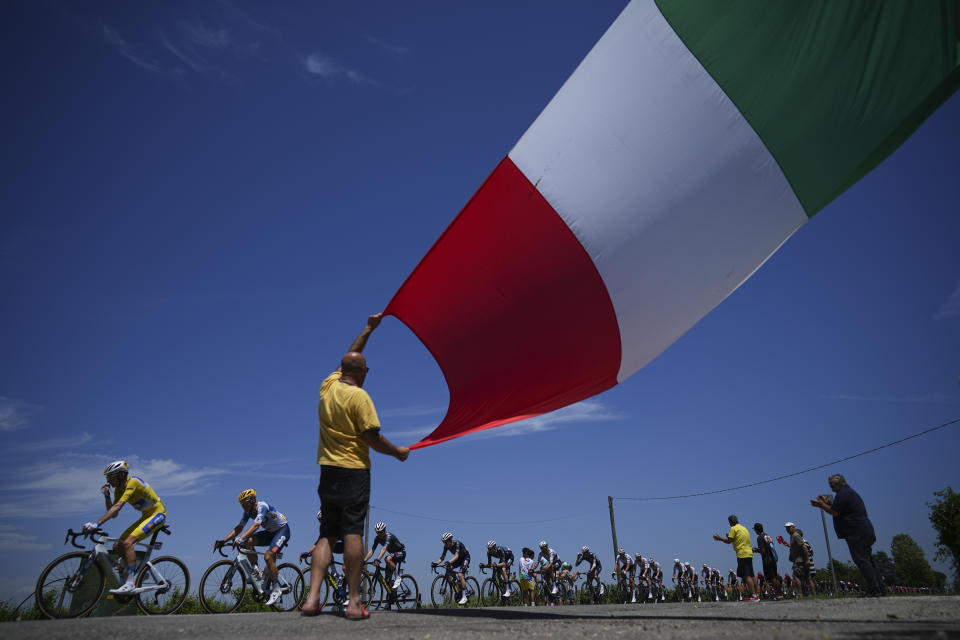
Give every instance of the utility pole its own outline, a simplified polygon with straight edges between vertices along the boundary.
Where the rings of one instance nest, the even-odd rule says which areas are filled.
[[[825,517],[825,513],[821,508],[820,513],[822,521],[828,556],[828,560],[832,577],[834,590],[834,594],[838,596],[838,586],[832,554]]]
[[[616,562],[617,553],[618,547],[617,536],[615,526],[615,522],[613,504],[613,497],[608,495],[608,504],[609,510],[613,545],[614,563]]]

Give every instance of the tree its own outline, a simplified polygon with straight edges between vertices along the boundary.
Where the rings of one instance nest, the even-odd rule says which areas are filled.
[[[841,563],[838,559],[833,559],[833,565],[837,581],[854,582],[862,585],[864,582],[862,575],[857,567],[851,563]],[[829,563],[826,567],[816,571],[816,579],[825,582],[830,582],[832,578]]]
[[[896,584],[914,587],[930,587],[934,581],[932,569],[925,557],[923,552],[919,545],[908,534],[899,534],[894,536],[891,545],[891,551],[896,567]]]
[[[950,560],[954,573],[954,590],[960,590],[960,494],[953,491],[952,487],[948,486],[944,490],[933,493],[939,499],[932,503],[926,503],[930,510],[929,518],[938,535],[936,543],[937,551],[935,558]]]
[[[883,585],[892,586],[896,584],[896,565],[893,559],[885,552],[881,550],[873,554],[873,559]]]

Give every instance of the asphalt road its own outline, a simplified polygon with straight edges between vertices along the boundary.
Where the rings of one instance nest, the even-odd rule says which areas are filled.
[[[635,637],[654,633],[658,638],[756,637],[771,638],[960,638],[960,597],[932,597],[928,596],[744,603],[667,603],[659,605],[617,605],[515,608],[421,610],[405,612],[374,612],[369,621],[349,621],[332,612],[310,619],[294,613],[277,613],[149,617],[139,616],[69,620],[0,623],[0,634],[4,639],[73,640],[112,638],[162,639],[203,638],[230,640],[253,636],[293,640],[301,638],[403,640],[407,639],[482,638],[501,636],[538,638]]]

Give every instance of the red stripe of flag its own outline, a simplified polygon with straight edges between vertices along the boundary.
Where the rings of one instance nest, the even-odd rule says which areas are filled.
[[[390,302],[384,313],[395,316],[407,325],[434,356],[448,384],[450,402],[444,421],[429,435],[411,447],[420,448],[470,433],[545,413],[589,397],[614,386],[620,362],[620,337],[615,313],[601,277],[582,245],[542,196],[509,159],[505,158],[437,241]]]

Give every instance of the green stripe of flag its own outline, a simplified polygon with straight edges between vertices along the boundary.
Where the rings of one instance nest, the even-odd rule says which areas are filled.
[[[916,128],[960,86],[960,0],[727,0],[718,3],[701,0],[657,0],[657,5],[673,29],[750,123],[781,167],[808,216],[814,215],[893,152]]]

